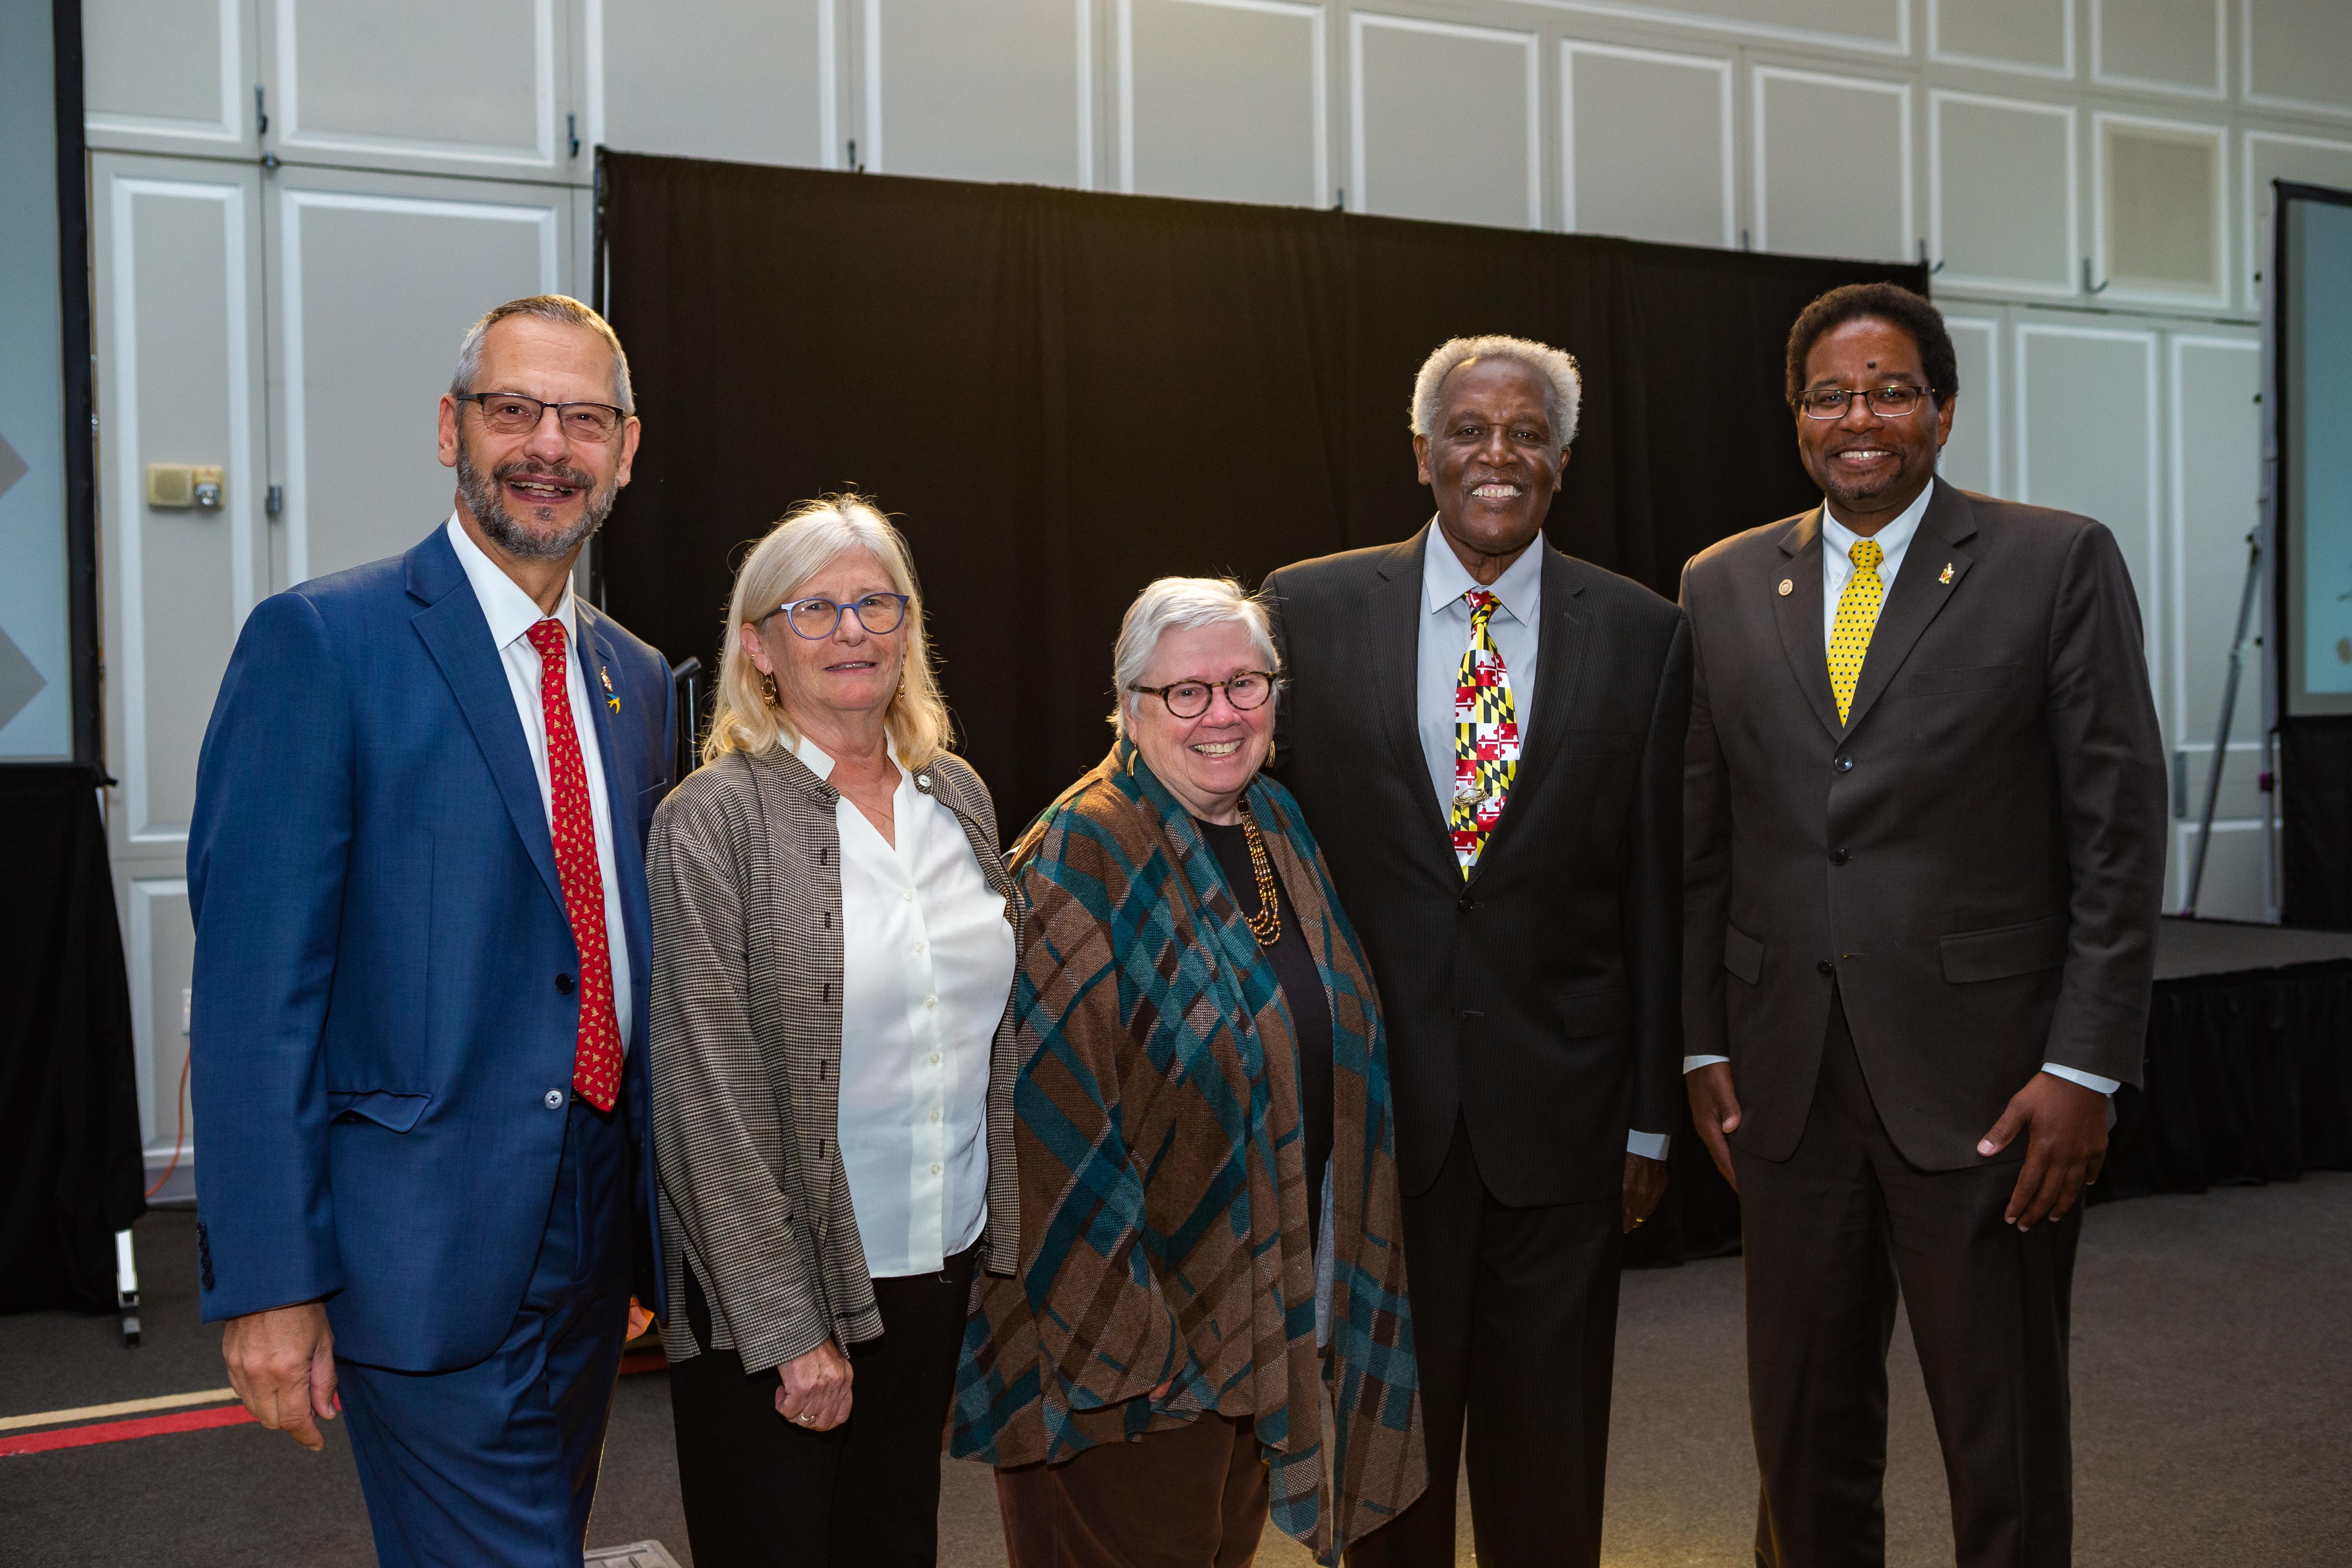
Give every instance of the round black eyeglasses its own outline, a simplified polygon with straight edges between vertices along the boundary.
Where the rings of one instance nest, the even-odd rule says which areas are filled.
[[[1251,710],[1263,706],[1274,691],[1277,679],[1267,671],[1244,671],[1224,681],[1210,682],[1185,680],[1157,688],[1131,682],[1129,690],[1159,697],[1173,717],[1184,720],[1199,718],[1208,710],[1215,690],[1223,689],[1230,706],[1238,710]]]

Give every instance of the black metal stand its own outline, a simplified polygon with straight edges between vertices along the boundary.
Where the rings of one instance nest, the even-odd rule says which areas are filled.
[[[2261,578],[2262,549],[2258,533],[2247,535],[2250,552],[2233,637],[2230,651],[2226,679],[2187,897],[2180,914],[2194,919],[2211,834],[2242,666],[2242,656]]]

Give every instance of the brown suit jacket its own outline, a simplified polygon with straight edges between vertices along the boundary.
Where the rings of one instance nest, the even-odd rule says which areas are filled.
[[[1686,563],[1681,592],[1694,642],[1694,697],[1685,764],[1685,1036],[1688,1053],[1728,1055],[1745,1116],[1734,1142],[1750,1154],[1779,1161],[1793,1153],[1808,1120],[1834,984],[1883,1123],[1906,1159],[1933,1171],[1982,1164],[1975,1144],[2043,1061],[2137,1084],[2140,1074],[2165,855],[2167,784],[2136,596],[2113,535],[2092,519],[1970,495],[1939,481],[1877,620],[1847,723],[1840,725],[1825,665],[1820,510],[1723,540]]]

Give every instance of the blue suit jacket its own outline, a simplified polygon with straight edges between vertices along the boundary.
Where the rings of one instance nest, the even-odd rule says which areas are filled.
[[[201,752],[187,868],[195,935],[191,1044],[205,1321],[326,1297],[339,1355],[419,1372],[467,1365],[492,1352],[513,1321],[538,1250],[565,1135],[568,1099],[578,1026],[577,955],[527,742],[486,618],[442,528],[406,554],[301,584],[259,604],[240,633]],[[640,1150],[639,1224],[651,1206],[645,1024],[651,986],[644,836],[671,780],[672,686],[662,657],[583,602],[577,605],[578,647],[594,704],[632,980],[623,1106]]]

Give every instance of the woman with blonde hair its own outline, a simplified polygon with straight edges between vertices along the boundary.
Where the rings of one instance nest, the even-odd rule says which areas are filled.
[[[751,550],[734,584],[704,763],[658,808],[648,850],[654,936],[650,1058],[658,1220],[667,1267],[666,1331],[683,1501],[695,1560],[703,1565],[935,1563],[940,1441],[975,1266],[1009,1274],[1019,1233],[1009,1118],[1014,1068],[1009,1006],[1021,904],[1000,860],[992,800],[973,770],[948,751],[950,725],[928,656],[922,606],[903,538],[866,498],[850,494],[803,503]]]

